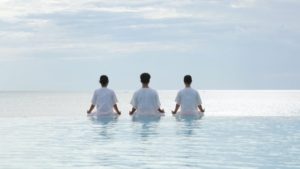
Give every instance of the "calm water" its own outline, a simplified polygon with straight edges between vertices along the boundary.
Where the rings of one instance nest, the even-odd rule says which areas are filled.
[[[168,114],[159,121],[145,121],[133,122],[127,114],[130,107],[129,103],[132,92],[128,91],[117,91],[123,115],[117,120],[104,120],[100,121],[89,119],[85,116],[85,112],[89,105],[91,93],[83,93],[17,92],[0,92],[0,169],[23,168],[34,169],[49,168],[158,168],[263,168],[300,168],[300,91],[200,91],[207,111],[203,119],[176,119],[169,114],[174,105],[175,91],[160,91],[161,102]]]

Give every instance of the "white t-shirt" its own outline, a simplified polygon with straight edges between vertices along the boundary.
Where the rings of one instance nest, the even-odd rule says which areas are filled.
[[[199,112],[197,108],[198,106],[202,104],[202,102],[199,94],[198,91],[192,88],[185,88],[181,90],[180,90],[177,95],[175,100],[177,104],[181,106],[181,113],[192,113]]]
[[[150,88],[142,88],[135,92],[132,98],[131,103],[132,106],[137,109],[136,112],[136,114],[154,114],[158,113],[158,109],[160,108],[160,102],[158,94],[156,91]]]
[[[96,106],[97,110],[97,114],[113,114],[113,107],[118,101],[115,93],[113,90],[103,87],[104,88],[100,88],[96,90],[95,91],[92,100],[92,104]]]

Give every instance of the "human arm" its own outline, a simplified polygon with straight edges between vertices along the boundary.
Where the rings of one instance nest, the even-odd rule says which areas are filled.
[[[198,107],[200,111],[200,112],[204,113],[205,111],[205,110],[202,105],[202,100],[198,92],[197,93]]]
[[[161,113],[165,113],[164,110],[165,109],[158,108],[158,111]]]
[[[118,108],[117,104],[118,100],[116,95],[114,91],[112,91],[112,97],[113,103],[113,107],[115,111],[118,115],[121,115],[121,113]]]
[[[172,114],[175,115],[178,111],[180,107],[181,101],[181,94],[180,90],[177,94],[176,98],[175,99],[176,104],[175,107],[174,111],[172,111]]]
[[[129,115],[133,115],[136,110],[136,108],[132,107],[132,109],[133,110],[129,111]]]
[[[175,109],[176,110],[172,111],[172,114],[176,114],[180,107],[180,105],[178,104],[176,104]]]
[[[121,113],[118,108],[117,104],[116,104],[112,107],[114,107],[114,109],[118,115],[121,115]]]
[[[88,111],[87,109],[87,114],[90,114],[93,110],[95,107],[95,105],[91,104],[90,108],[89,109]]]
[[[92,98],[91,103],[89,110],[87,110],[87,114],[91,114],[91,113],[95,107],[97,101],[97,97],[96,90],[95,90]]]
[[[137,97],[137,93],[135,92],[131,100],[130,104],[132,105],[132,109],[129,111],[129,115],[133,115],[137,108],[137,104],[138,102]]]
[[[205,112],[205,109],[203,108],[201,104],[199,105],[198,106],[199,110],[203,113]]]
[[[157,111],[160,113],[166,113],[163,111],[165,110],[160,107],[161,105],[158,93],[155,91],[155,95],[156,103]]]

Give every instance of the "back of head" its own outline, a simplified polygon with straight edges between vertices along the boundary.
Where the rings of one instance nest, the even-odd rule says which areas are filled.
[[[100,78],[99,83],[100,81],[101,86],[107,86],[109,82],[108,76],[104,75],[101,75]]]
[[[184,83],[188,85],[190,85],[192,83],[192,79],[191,75],[185,75],[184,78]]]
[[[140,76],[141,83],[146,84],[147,84],[151,81],[150,80],[151,77],[149,73],[142,73]]]

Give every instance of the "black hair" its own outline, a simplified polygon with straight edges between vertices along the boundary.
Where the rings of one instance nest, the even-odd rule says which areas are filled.
[[[141,83],[146,84],[148,84],[150,81],[151,75],[148,73],[142,73],[140,76]]]
[[[101,75],[100,78],[99,83],[100,81],[101,86],[107,86],[109,82],[108,76],[104,75]]]
[[[184,78],[184,83],[190,85],[192,83],[192,79],[191,75],[185,75]]]

